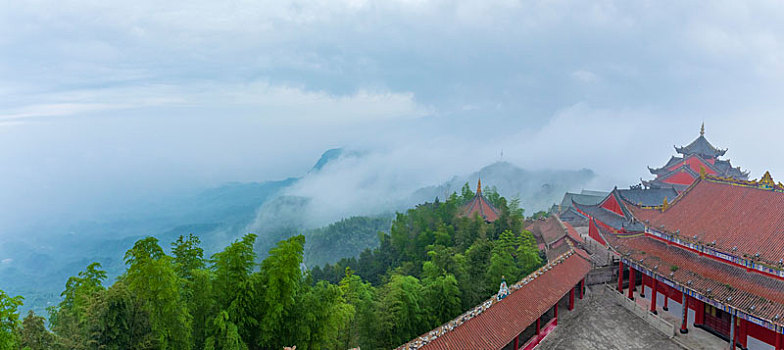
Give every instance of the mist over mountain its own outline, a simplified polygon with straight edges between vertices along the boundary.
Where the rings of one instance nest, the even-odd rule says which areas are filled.
[[[278,240],[303,232],[309,239],[306,248],[306,264],[312,265],[335,261],[343,257],[356,255],[364,249],[378,245],[377,231],[387,231],[394,213],[458,190],[466,181],[473,187],[480,174],[484,184],[496,187],[505,197],[519,197],[527,213],[545,209],[558,200],[565,190],[578,190],[589,185],[596,177],[591,170],[526,170],[506,162],[498,162],[466,175],[454,174],[439,183],[426,184],[429,178],[420,174],[401,175],[401,171],[390,171],[399,160],[387,153],[369,152],[337,148],[326,151],[305,175],[277,181],[234,183],[178,195],[166,195],[130,206],[123,215],[96,220],[49,224],[40,229],[37,235],[7,235],[0,244],[0,278],[8,292],[27,296],[26,305],[42,315],[44,308],[57,300],[66,280],[92,262],[100,262],[113,278],[124,270],[123,254],[138,239],[148,235],[157,237],[165,248],[179,236],[193,233],[201,238],[207,257],[247,232],[258,233],[257,251],[261,258]],[[330,235],[348,235],[356,243],[346,247],[335,247],[330,240]]]

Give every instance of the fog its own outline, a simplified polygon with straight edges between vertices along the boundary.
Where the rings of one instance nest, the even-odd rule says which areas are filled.
[[[784,5],[776,0],[747,3],[716,1],[708,6],[701,2],[549,1],[270,1],[217,3],[213,1],[138,1],[134,2],[45,1],[0,2],[0,239],[17,238],[27,232],[86,221],[116,220],[159,201],[232,182],[257,182],[303,176],[325,150],[341,146],[364,155],[341,160],[319,176],[307,176],[286,194],[311,198],[311,207],[332,209],[312,212],[314,223],[353,212],[364,214],[387,209],[421,187],[438,185],[502,159],[525,169],[592,169],[598,178],[590,185],[602,189],[633,184],[648,176],[645,166],[660,167],[674,151],[671,146],[692,142],[704,121],[708,140],[729,151],[726,155],[756,178],[769,169],[776,179],[784,177],[784,166],[775,153],[784,146],[781,116],[784,84]]]

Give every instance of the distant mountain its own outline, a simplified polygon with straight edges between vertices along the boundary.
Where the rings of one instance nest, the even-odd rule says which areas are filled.
[[[496,187],[504,197],[519,197],[527,214],[546,209],[561,198],[564,192],[585,187],[595,176],[591,170],[557,170],[529,171],[504,162],[491,164],[472,174],[453,177],[450,181],[413,190],[386,188],[382,191],[373,191],[373,181],[354,180],[350,193],[330,188],[336,178],[345,181],[343,175],[352,173],[354,168],[345,167],[363,163],[365,153],[337,148],[325,151],[309,172],[302,176],[276,181],[245,183],[231,183],[181,196],[150,199],[149,203],[129,208],[119,217],[52,227],[39,240],[23,233],[6,235],[15,238],[0,242],[0,288],[13,295],[23,295],[26,299],[25,308],[32,308],[39,314],[45,314],[44,307],[58,302],[66,281],[92,262],[101,262],[112,280],[124,269],[123,254],[140,238],[150,235],[157,237],[165,250],[180,235],[191,233],[201,236],[206,258],[249,231],[258,234],[256,250],[261,259],[278,240],[300,233],[306,234],[305,258],[309,266],[336,261],[343,257],[357,256],[362,250],[378,245],[377,231],[388,231],[393,213],[459,190],[467,181],[473,188],[480,174],[484,184]],[[310,188],[327,193],[317,200],[294,190],[307,181]],[[324,213],[325,206],[344,203],[351,194],[353,201],[340,210]]]

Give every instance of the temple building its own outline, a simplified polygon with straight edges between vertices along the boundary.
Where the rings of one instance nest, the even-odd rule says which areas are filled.
[[[496,221],[499,217],[499,212],[482,194],[481,179],[478,180],[477,189],[474,198],[464,205],[460,210],[460,216],[472,218],[477,215],[489,223]]]
[[[451,321],[398,347],[399,350],[434,349],[480,349],[529,350],[534,348],[558,326],[559,312],[570,312],[574,309],[576,300],[583,299],[585,292],[585,279],[591,268],[591,258],[584,250],[572,244],[574,232],[569,232],[569,226],[564,224],[556,217],[552,217],[542,222],[547,235],[555,242],[562,242],[564,248],[559,248],[560,254],[550,259],[546,265],[506,289],[502,286],[498,296],[494,296]]]
[[[577,213],[572,204],[574,202],[585,204],[596,204],[602,201],[608,194],[607,192],[586,190],[584,189],[579,193],[566,192],[560,204],[554,204],[550,210],[550,214],[556,214],[563,220],[571,223],[577,226],[583,226],[587,225],[587,221]]]
[[[636,288],[639,297],[647,298],[650,313],[669,312],[680,320],[680,333],[687,333],[691,327],[699,327],[745,349],[784,349],[784,239],[784,185],[774,182],[769,173],[754,181],[708,175],[704,172],[676,198],[665,197],[656,206],[643,198],[638,203],[616,189],[598,205],[575,205],[576,209],[589,220],[589,237],[609,248],[618,258],[618,290],[633,300]]]
[[[680,192],[691,184],[703,171],[709,175],[731,178],[741,180],[747,180],[749,173],[731,165],[730,160],[720,160],[727,150],[714,147],[705,137],[704,123],[700,131],[700,136],[687,146],[675,147],[676,152],[681,156],[672,156],[666,164],[659,168],[648,168],[651,173],[656,176],[653,180],[647,181],[643,180],[641,184],[647,188],[674,188]]]
[[[546,218],[536,220],[525,228],[534,235],[537,242],[539,250],[545,253],[547,261],[552,261],[570,249],[574,246],[580,247],[584,244],[584,240],[570,224],[561,220],[556,215],[552,215]]]

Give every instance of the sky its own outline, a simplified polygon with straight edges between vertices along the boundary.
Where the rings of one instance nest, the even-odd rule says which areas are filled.
[[[704,121],[708,140],[729,151],[726,156],[756,177],[770,169],[775,179],[784,178],[784,165],[776,152],[784,147],[784,3],[777,1],[591,1],[435,0],[191,1],[0,0],[0,233],[43,219],[100,215],[129,203],[223,183],[274,180],[304,174],[327,148],[344,147],[365,152],[370,162],[355,165],[360,178],[382,178],[381,183],[409,183],[412,187],[436,184],[502,159],[530,169],[592,169],[605,181],[598,185],[630,185],[650,176],[645,166],[661,167],[674,152],[672,146],[692,142]]]

